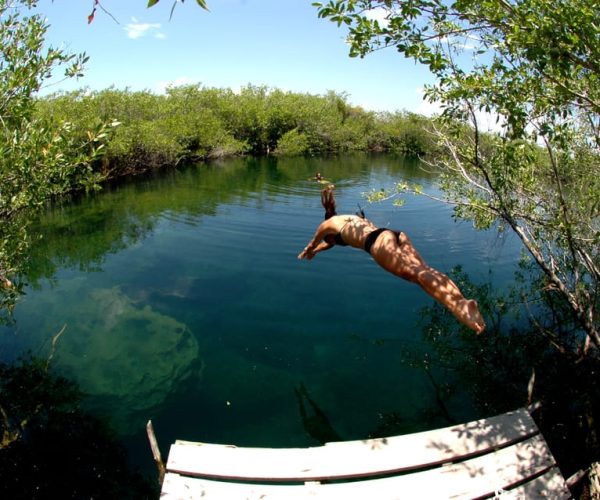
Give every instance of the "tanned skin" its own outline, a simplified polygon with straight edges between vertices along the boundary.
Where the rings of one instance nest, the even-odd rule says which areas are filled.
[[[401,278],[418,285],[427,293],[451,312],[457,320],[473,330],[478,334],[484,331],[486,326],[475,300],[465,298],[455,283],[445,274],[427,265],[406,234],[385,230],[377,237],[370,250],[371,255],[377,264],[387,271]],[[326,212],[326,220],[319,225],[314,236],[297,258],[311,260],[317,253],[327,250],[335,246],[335,235],[340,234],[344,242],[357,249],[364,249],[367,236],[378,228],[368,219],[355,215],[335,215],[335,200],[333,196],[333,185],[322,191],[322,202]]]

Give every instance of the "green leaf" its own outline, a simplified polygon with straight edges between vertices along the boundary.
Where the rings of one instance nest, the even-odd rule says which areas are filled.
[[[149,0],[148,3],[147,7],[149,8],[154,6],[154,5],[158,3],[159,0]]]

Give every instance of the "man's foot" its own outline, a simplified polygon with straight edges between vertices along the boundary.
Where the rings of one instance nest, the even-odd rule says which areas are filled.
[[[473,330],[478,334],[482,333],[486,327],[485,322],[479,310],[477,302],[473,300],[464,299],[459,310],[460,314],[457,318],[465,325]]]

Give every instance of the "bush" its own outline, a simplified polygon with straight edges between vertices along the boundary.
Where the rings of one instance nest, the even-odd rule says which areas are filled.
[[[298,156],[306,154],[309,148],[309,141],[305,134],[299,132],[297,128],[295,128],[283,134],[283,135],[278,142],[275,150],[275,154],[285,156]]]

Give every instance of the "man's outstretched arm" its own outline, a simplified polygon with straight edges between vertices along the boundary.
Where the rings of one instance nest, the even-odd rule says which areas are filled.
[[[318,244],[312,249],[310,248],[310,244],[298,255],[298,259],[302,259],[306,258],[307,260],[311,260],[316,254],[322,251],[328,250],[335,245],[327,242],[328,241],[323,241]]]

